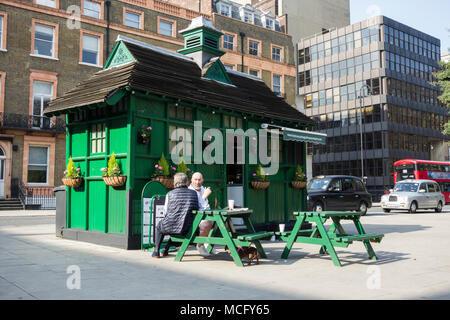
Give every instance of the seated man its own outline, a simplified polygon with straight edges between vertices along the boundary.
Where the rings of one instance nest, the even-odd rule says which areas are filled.
[[[189,189],[195,190],[198,196],[199,210],[210,210],[209,202],[208,201],[208,197],[212,192],[210,187],[205,188],[202,186],[203,182],[203,175],[199,172],[195,172],[192,176],[191,180],[191,184],[189,187]],[[207,237],[213,225],[213,221],[202,220],[199,226],[199,236]],[[202,256],[208,256],[210,255],[206,250],[203,244],[197,244],[197,248],[199,252]],[[213,248],[211,252],[215,254],[219,253]]]
[[[192,210],[198,210],[199,208],[198,198],[196,192],[187,188],[188,176],[183,173],[177,173],[174,177],[174,185],[175,189],[167,193],[165,201],[164,212],[164,217],[158,224],[155,231],[155,248],[152,257],[159,258],[160,256],[160,245],[165,235],[185,235],[191,227],[193,223],[193,215],[191,214]],[[171,245],[170,239],[164,250],[163,256],[167,256]]]

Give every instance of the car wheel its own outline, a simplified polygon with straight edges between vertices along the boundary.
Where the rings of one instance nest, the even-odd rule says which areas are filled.
[[[442,204],[442,203],[440,200],[439,202],[436,208],[435,207],[435,212],[441,212],[443,207]]]
[[[362,201],[359,206],[359,210],[357,211],[364,213],[361,215],[366,215],[368,208],[367,209],[367,204],[363,201]]]
[[[313,209],[314,212],[320,212],[324,211],[324,207],[322,203],[320,202],[318,202],[314,204]]]
[[[383,211],[386,213],[388,213],[392,210],[390,209],[383,209]]]
[[[409,211],[409,213],[416,213],[417,209],[417,203],[414,201],[413,201],[410,206]]]

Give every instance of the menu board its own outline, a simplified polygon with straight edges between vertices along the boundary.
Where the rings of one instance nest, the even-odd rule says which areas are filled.
[[[155,229],[158,223],[164,216],[164,210],[165,196],[155,196],[151,198],[142,198],[142,241],[141,248],[148,248],[153,246],[155,242]]]

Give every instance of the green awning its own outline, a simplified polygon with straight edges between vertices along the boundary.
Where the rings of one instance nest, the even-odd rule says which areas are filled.
[[[301,130],[282,127],[283,135],[283,140],[288,141],[297,141],[313,143],[325,145],[327,136],[326,134]]]

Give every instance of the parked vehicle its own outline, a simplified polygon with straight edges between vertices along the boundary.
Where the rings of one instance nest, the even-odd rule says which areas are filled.
[[[409,213],[414,213],[419,209],[435,209],[436,212],[441,212],[445,201],[444,195],[441,192],[439,184],[436,182],[431,180],[417,179],[408,179],[396,183],[390,194],[381,196],[381,206],[384,212],[389,212],[392,210],[408,210]]]
[[[394,183],[396,183],[406,179],[424,179],[436,181],[440,186],[441,191],[443,194],[445,199],[445,203],[450,203],[450,162],[442,162],[426,160],[405,159],[394,162]]]
[[[360,178],[351,176],[319,176],[311,180],[307,186],[307,206],[308,210],[319,211],[361,211],[365,215],[367,211],[372,205],[372,201],[371,196],[368,192],[363,182]]]

